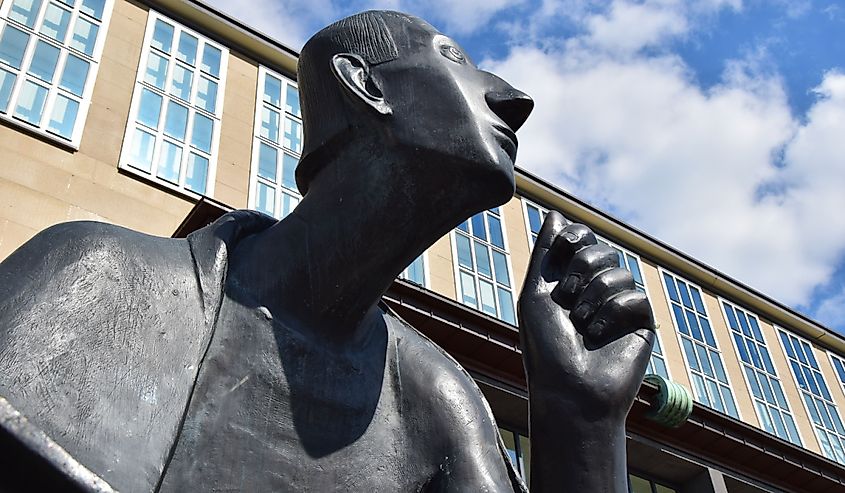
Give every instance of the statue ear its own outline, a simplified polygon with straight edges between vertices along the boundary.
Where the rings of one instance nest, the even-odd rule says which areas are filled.
[[[348,53],[342,53],[332,56],[332,68],[335,76],[349,94],[384,115],[392,114],[392,109],[384,99],[383,95],[377,85],[370,77],[369,66],[359,55]]]

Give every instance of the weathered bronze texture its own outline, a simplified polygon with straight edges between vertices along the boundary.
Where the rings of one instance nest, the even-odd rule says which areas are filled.
[[[471,377],[449,356],[379,301],[395,277],[427,247],[471,215],[509,200],[515,189],[516,132],[533,108],[532,100],[496,76],[478,69],[456,43],[422,20],[395,12],[370,11],[344,19],[315,34],[300,53],[299,76],[306,142],[296,179],[305,197],[292,214],[280,222],[252,211],[235,211],[183,239],[157,238],[103,223],[65,223],[44,230],[0,264],[0,395],[11,412],[26,418],[26,429],[0,422],[6,440],[39,459],[17,461],[23,473],[51,468],[56,476],[82,490],[167,491],[525,491],[525,486],[509,461],[490,409]],[[530,401],[534,490],[626,491],[624,421],[643,376],[653,340],[651,309],[611,249],[598,244],[592,232],[552,211],[539,235],[518,307]],[[80,479],[70,478],[62,457],[71,458]],[[10,445],[1,454],[19,454]],[[25,440],[21,430],[40,439]]]

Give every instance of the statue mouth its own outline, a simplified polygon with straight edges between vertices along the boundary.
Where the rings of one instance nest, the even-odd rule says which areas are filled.
[[[515,133],[511,129],[501,125],[493,125],[493,127],[497,132],[496,139],[500,146],[506,153],[509,157],[512,163],[515,163],[516,155],[518,144],[518,139]]]

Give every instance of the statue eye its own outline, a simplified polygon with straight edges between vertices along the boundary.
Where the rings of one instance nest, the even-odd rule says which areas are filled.
[[[447,58],[457,63],[464,63],[465,57],[461,51],[457,48],[451,45],[443,44],[440,49],[442,55]]]

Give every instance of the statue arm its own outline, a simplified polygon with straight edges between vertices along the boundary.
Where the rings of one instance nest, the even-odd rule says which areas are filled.
[[[568,223],[558,212],[549,214],[537,239],[519,304],[521,344],[529,389],[532,491],[580,491],[627,492],[625,420],[641,383],[650,355],[654,337],[652,312],[645,294],[636,290],[630,272],[619,267],[617,254],[612,248],[598,244],[594,235],[586,226]]]

